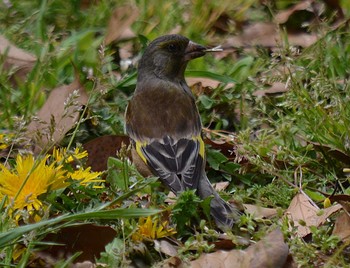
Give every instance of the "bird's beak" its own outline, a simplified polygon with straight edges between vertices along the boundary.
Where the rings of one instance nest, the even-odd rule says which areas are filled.
[[[185,53],[185,61],[189,61],[196,58],[204,56],[205,54],[206,47],[203,46],[198,44],[191,41],[190,40],[186,48]]]

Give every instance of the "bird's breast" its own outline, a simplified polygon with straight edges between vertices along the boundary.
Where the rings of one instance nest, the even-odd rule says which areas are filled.
[[[163,88],[155,87],[157,88],[149,88],[139,91],[134,95],[129,104],[126,115],[126,128],[129,135],[135,135],[139,138],[154,139],[161,139],[166,136],[177,138],[184,138],[199,135],[201,128],[200,118],[193,97],[186,92],[181,88],[173,88],[169,87]]]

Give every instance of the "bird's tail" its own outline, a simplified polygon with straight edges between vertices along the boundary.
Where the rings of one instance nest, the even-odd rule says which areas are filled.
[[[233,225],[239,216],[240,212],[236,206],[230,204],[223,200],[215,190],[208,179],[205,173],[204,174],[202,174],[206,177],[201,179],[197,190],[200,197],[204,199],[210,196],[214,196],[213,197],[210,204],[211,208],[210,212],[216,223],[218,227],[224,231],[233,227]]]

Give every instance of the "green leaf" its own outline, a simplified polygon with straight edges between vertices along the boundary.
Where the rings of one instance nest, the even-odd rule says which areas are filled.
[[[228,158],[220,152],[221,151],[211,149],[207,151],[207,162],[209,163],[210,167],[214,169],[215,170],[219,170],[220,164],[224,163],[228,161]]]
[[[224,83],[235,83],[236,81],[237,80],[233,79],[230,77],[214,73],[207,71],[200,71],[190,70],[186,70],[185,72],[185,76],[192,77],[202,77],[211,79]]]
[[[198,98],[198,99],[201,103],[205,109],[211,109],[212,107],[215,103],[215,101],[207,96],[208,95],[200,95]]]
[[[113,220],[120,218],[124,218],[145,217],[153,215],[161,212],[161,210],[153,209],[129,208],[124,209],[118,209],[99,211],[93,211],[85,212],[74,214],[66,214],[52,219],[41,221],[37,223],[21,226],[16,228],[0,234],[0,248],[5,247],[12,243],[27,233],[38,229],[44,227],[50,227],[57,224],[67,221],[96,219]]]
[[[318,192],[309,190],[310,189],[304,189],[304,192],[314,201],[318,202],[322,202],[325,198],[325,196]]]
[[[228,162],[220,166],[221,170],[222,170],[230,174],[234,174],[237,173],[237,172],[240,167],[240,165],[236,163],[229,161],[231,162]]]

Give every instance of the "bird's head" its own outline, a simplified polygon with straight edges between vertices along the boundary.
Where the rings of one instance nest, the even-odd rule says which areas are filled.
[[[139,64],[139,78],[150,75],[155,75],[160,78],[173,80],[174,79],[183,79],[185,69],[187,65],[188,61],[205,55],[206,48],[189,40],[188,38],[178,35],[172,34],[174,35],[168,35],[162,36],[152,41],[146,49]]]

